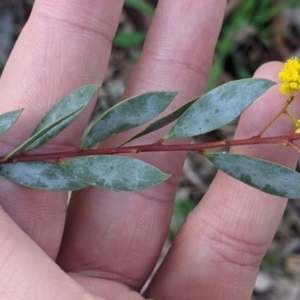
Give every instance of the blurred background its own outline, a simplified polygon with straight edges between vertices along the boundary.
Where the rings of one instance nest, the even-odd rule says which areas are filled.
[[[253,73],[261,64],[273,60],[283,61],[292,56],[300,56],[300,0],[228,0],[224,23],[216,49],[213,63],[207,86],[207,90],[231,80],[251,77]],[[290,200],[283,218],[272,244],[263,262],[256,284],[252,300],[273,300],[277,299],[294,300],[300,300],[300,203],[296,200]],[[140,54],[144,40],[157,4],[156,0],[126,0],[117,35],[114,40],[114,45],[105,79],[95,111],[95,115],[101,113],[116,103],[120,99],[130,73]],[[190,152],[185,162],[176,198],[173,218],[168,237],[161,256],[162,260],[171,243],[174,236],[190,211],[196,206],[207,189],[215,174],[216,170],[199,155]],[[0,74],[3,69],[12,48],[30,14],[34,0],[0,0]],[[205,142],[232,138],[237,120],[219,130],[194,138],[199,142]]]

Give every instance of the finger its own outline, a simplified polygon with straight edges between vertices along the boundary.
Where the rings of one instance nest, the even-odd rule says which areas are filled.
[[[123,282],[138,290],[144,283],[155,264],[166,236],[171,218],[176,187],[180,170],[184,159],[184,155],[161,154],[157,153],[153,155],[141,155],[137,157],[159,166],[163,170],[172,174],[176,174],[172,180],[156,188],[138,193],[112,193],[91,189],[77,193],[71,202],[65,233],[58,261],[65,270]],[[134,70],[125,93],[125,97],[135,94],[152,90],[174,90],[179,92],[177,99],[177,105],[202,93],[205,87],[206,79],[223,16],[225,1],[203,1],[161,0],[158,5],[155,16],[140,59]],[[141,139],[140,143],[149,142],[148,138]],[[87,254],[86,248],[93,250]]]
[[[2,99],[7,99],[11,101],[1,101],[0,106],[1,113],[15,109],[24,108],[22,115],[16,124],[5,138],[1,140],[1,149],[7,153],[27,138],[44,115],[54,104],[70,91],[82,85],[89,83],[101,83],[104,75],[110,52],[111,42],[116,30],[122,6],[122,0],[107,1],[103,0],[73,1],[62,0],[58,1],[39,0],[35,2],[31,16],[14,48],[0,81],[0,94]],[[21,227],[29,235],[51,256],[55,257],[60,243],[65,217],[67,195],[63,193],[48,193],[17,186],[3,179],[0,183],[1,187],[0,203],[4,208]],[[43,147],[43,151],[60,147],[60,150],[76,147],[89,118],[92,108],[92,104],[73,125],[68,128],[48,145]]]
[[[73,280],[66,274],[27,236],[23,232],[4,211],[1,210],[0,219],[0,228],[1,226],[0,238],[1,251],[0,260],[1,269],[0,276],[1,299],[40,299],[47,300],[60,299],[97,300],[91,295],[81,286]],[[103,299],[97,298],[99,300]]]
[[[146,293],[147,297],[171,299],[250,299],[254,284],[261,261],[269,246],[282,216],[286,203],[285,199],[266,194],[235,180],[219,171],[207,193],[195,210],[191,213],[174,242],[172,248]],[[258,133],[270,118],[281,109],[286,100],[283,96],[279,95],[278,86],[275,86],[255,102],[241,117],[235,137],[240,138],[250,137]],[[258,146],[236,147],[232,152],[263,158],[294,167],[297,159],[297,153],[281,146]],[[271,135],[279,135],[293,131],[293,124],[286,118],[282,117],[270,128],[266,134]],[[263,77],[277,81],[277,74],[282,64],[277,63],[271,63],[258,70],[254,77]]]

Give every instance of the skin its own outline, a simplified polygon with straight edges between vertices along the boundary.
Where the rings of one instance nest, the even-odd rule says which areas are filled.
[[[0,182],[0,291],[1,299],[89,299],[136,300],[150,298],[157,300],[228,299],[249,299],[261,261],[269,246],[285,208],[287,200],[262,193],[219,172],[202,201],[190,215],[178,234],[169,253],[143,296],[139,292],[155,265],[166,237],[172,213],[174,197],[185,154],[139,154],[139,158],[158,166],[164,171],[175,175],[169,181],[155,188],[136,193],[114,193],[90,188],[74,193],[68,208],[66,193],[43,192],[16,185],[2,178]],[[24,107],[22,116],[6,137],[1,140],[1,154],[5,154],[26,139],[50,107],[70,91],[84,84],[102,82],[110,54],[111,43],[117,28],[123,2],[119,0],[36,0],[32,14],[13,50],[0,81],[0,114]],[[173,104],[177,106],[204,92],[213,53],[222,22],[226,0],[160,0],[140,60],[134,68],[123,98],[143,92],[157,90],[174,90],[180,93]],[[242,116],[235,137],[244,138],[254,136],[284,104],[286,98],[279,95],[278,87],[273,87],[252,105]],[[75,123],[38,151],[68,150],[77,146],[92,111],[92,104]],[[268,159],[292,167],[296,166],[297,154],[290,149],[279,146],[249,146],[235,148],[230,151]],[[282,116],[265,135],[276,135],[293,132],[293,124]],[[275,80],[282,64],[274,62],[263,66],[254,75]],[[153,142],[163,135],[165,131],[143,138],[143,143]],[[102,146],[115,145],[119,140],[115,137]],[[299,106],[294,102],[290,112],[297,113]]]

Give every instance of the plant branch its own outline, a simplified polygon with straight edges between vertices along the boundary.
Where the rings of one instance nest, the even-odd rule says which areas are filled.
[[[86,150],[78,149],[71,151],[37,154],[23,154],[17,155],[5,161],[5,157],[0,158],[0,163],[17,162],[40,161],[58,161],[62,159],[82,156],[97,155],[128,154],[136,154],[142,152],[160,152],[183,151],[189,151],[200,152],[207,149],[220,148],[228,146],[238,146],[264,144],[279,144],[285,146],[293,146],[291,147],[299,152],[299,148],[292,142],[300,139],[300,134],[292,134],[290,135],[272,137],[259,137],[255,136],[247,139],[233,140],[226,140],[197,144],[180,144],[164,145],[156,143],[147,145],[125,147],[117,148],[119,147],[112,148],[96,149]]]

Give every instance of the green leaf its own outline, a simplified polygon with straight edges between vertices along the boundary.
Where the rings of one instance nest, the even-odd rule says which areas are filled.
[[[150,4],[143,0],[125,0],[125,5],[126,5],[146,15],[150,16],[150,17],[154,15],[154,8]]]
[[[78,113],[78,111],[81,111],[81,108],[76,109],[78,110],[73,111],[60,119],[58,119],[47,127],[44,127],[44,128],[33,135],[23,143],[15,149],[4,158],[4,162],[10,158],[15,155],[20,153],[28,149],[31,144],[35,143],[35,141],[39,140],[40,136],[46,136],[44,135],[51,131],[51,129],[57,127],[59,124],[64,123],[69,121],[67,120],[74,117],[72,116]]]
[[[117,47],[124,48],[134,47],[139,46],[144,42],[146,35],[146,33],[145,32],[135,31],[133,32],[121,32],[117,33],[113,41],[113,45]]]
[[[42,135],[28,146],[25,150],[28,151],[42,145],[65,129],[68,126],[79,116],[92,99],[95,93],[100,86],[96,84],[92,84],[83,86],[73,91],[56,104],[47,114],[36,128],[32,134],[34,136],[39,133],[46,128],[51,128],[51,130],[45,131],[43,135]],[[64,122],[57,122],[58,120],[62,120],[64,117]],[[65,118],[68,114],[71,118]],[[56,124],[56,127],[51,125]]]
[[[160,119],[150,124],[144,129],[128,139],[118,146],[119,147],[120,147],[128,143],[133,140],[157,130],[169,124],[179,118],[198,98],[190,101],[186,103],[180,107],[176,110]]]
[[[88,131],[83,138],[81,145],[82,148],[87,148],[115,134],[129,130],[145,123],[149,121],[165,110],[175,97],[177,93],[171,92],[151,92],[143,94],[128,99],[119,103],[108,110],[104,114],[99,117]]]
[[[269,194],[294,199],[300,198],[300,174],[291,169],[275,163],[252,157],[249,157],[241,155],[224,153],[204,153],[204,156],[214,164],[218,168],[224,172],[242,182]]]
[[[18,109],[20,110],[11,111],[0,115],[0,137],[2,137],[14,124],[22,113],[23,109]]]
[[[82,189],[88,185],[72,176],[57,164],[44,162],[20,162],[16,163],[10,163],[0,164],[0,175],[1,175],[9,180],[22,185],[33,188],[38,189],[54,191],[68,191]]]
[[[156,168],[146,163],[134,158],[122,156],[108,155],[101,155],[99,156],[93,156],[79,157],[60,163],[60,166],[74,176],[90,185],[103,189],[115,191],[135,191],[149,188],[153,186],[157,185],[166,180],[171,176],[162,172]]]
[[[189,108],[178,120],[168,133],[164,136],[164,140],[194,136],[206,133],[221,127],[229,123],[235,119],[261,95],[276,83],[266,79],[245,79],[230,82],[225,84],[210,91],[204,95]]]

